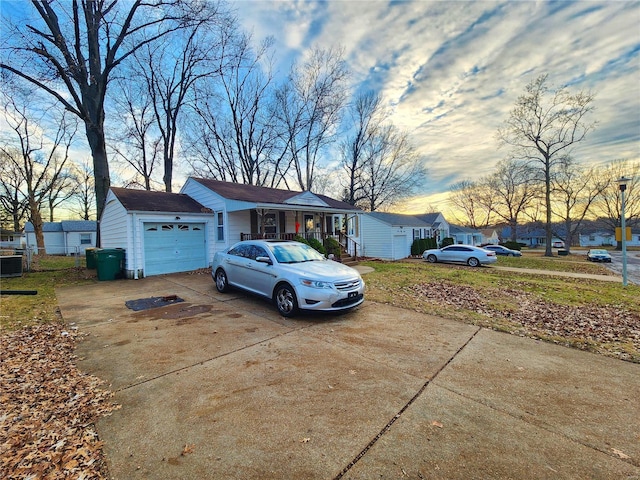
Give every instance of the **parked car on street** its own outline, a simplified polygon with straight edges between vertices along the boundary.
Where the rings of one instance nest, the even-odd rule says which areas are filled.
[[[423,251],[423,258],[431,263],[444,262],[465,263],[470,266],[475,267],[482,265],[495,263],[497,260],[496,253],[476,246],[457,244],[459,245],[451,245],[438,249],[431,249]]]
[[[212,266],[212,276],[218,292],[225,292],[231,287],[236,287],[272,300],[281,315],[287,317],[293,316],[301,310],[324,311],[341,311],[353,308],[363,303],[365,284],[357,270],[326,258],[311,247],[300,242],[276,240],[254,240],[239,242],[226,251],[215,253]]]
[[[611,257],[607,250],[603,249],[590,249],[587,254],[587,260],[594,262],[602,262],[611,263]]]
[[[518,257],[522,256],[521,252],[517,250],[510,249],[500,245],[487,245],[481,248],[494,252],[498,255]]]
[[[564,242],[562,241],[554,241],[552,244],[552,248],[564,248],[565,246]]]

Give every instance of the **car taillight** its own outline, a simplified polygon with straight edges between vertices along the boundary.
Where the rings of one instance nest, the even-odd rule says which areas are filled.
[[[491,252],[487,253],[487,256],[494,256],[496,255],[495,252]]]

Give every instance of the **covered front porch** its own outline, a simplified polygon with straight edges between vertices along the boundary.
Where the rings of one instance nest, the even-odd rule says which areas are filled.
[[[240,231],[240,240],[267,239],[293,240],[297,237],[301,237],[307,240],[315,239],[323,243],[326,238],[335,238],[341,246],[344,252],[351,256],[357,257],[360,253],[359,246],[359,213],[353,212],[346,213],[344,212],[317,210],[299,210],[268,208],[257,208],[249,210],[250,224],[250,231]]]

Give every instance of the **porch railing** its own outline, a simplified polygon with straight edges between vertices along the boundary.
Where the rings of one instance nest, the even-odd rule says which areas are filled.
[[[326,238],[333,235],[328,234],[324,234],[312,232],[301,232],[297,233],[263,233],[265,234],[257,233],[240,233],[240,239],[243,240],[276,239],[279,240],[293,240],[297,236],[304,238],[308,240],[312,238],[322,241]]]
[[[247,240],[269,239],[288,240],[293,240],[297,236],[302,237],[308,240],[314,238],[322,242],[326,238],[331,237],[337,239],[345,253],[357,259],[360,254],[360,247],[359,243],[349,236],[342,232],[339,232],[337,236],[329,233],[311,232],[299,232],[298,234],[294,233],[240,233],[240,240]]]

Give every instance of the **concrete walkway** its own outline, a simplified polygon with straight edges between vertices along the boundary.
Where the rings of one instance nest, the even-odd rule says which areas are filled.
[[[97,422],[98,433],[104,442],[110,476],[115,479],[335,479],[604,478],[621,479],[640,478],[640,365],[370,302],[349,314],[302,316],[294,320],[281,318],[269,303],[238,292],[219,294],[208,276],[184,274],[61,288],[56,291],[64,320],[75,323],[86,337],[77,347],[78,367],[107,381],[123,408]],[[185,302],[139,312],[126,309],[125,300],[177,294]]]
[[[550,270],[528,269],[512,267],[496,266],[493,265],[488,268],[499,270],[514,272],[518,272],[536,275],[544,275],[577,278],[590,279],[602,281],[621,283],[622,279],[619,275],[609,275],[589,274],[576,272],[556,271]]]

